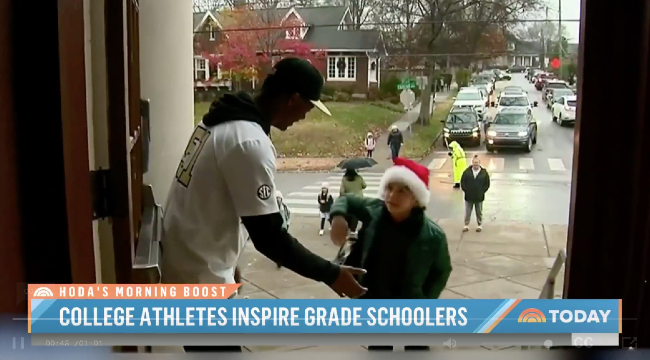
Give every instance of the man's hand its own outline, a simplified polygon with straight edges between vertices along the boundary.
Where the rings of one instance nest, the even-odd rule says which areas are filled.
[[[339,215],[340,216],[335,216],[332,220],[330,233],[330,237],[333,243],[338,246],[342,246],[347,240],[348,229],[349,227],[347,222],[344,217]]]
[[[340,273],[338,277],[334,283],[329,286],[341,297],[346,296],[350,298],[357,298],[361,296],[367,292],[367,289],[363,287],[358,283],[354,277],[356,275],[364,274],[367,272],[363,269],[355,268],[347,266],[340,266]]]

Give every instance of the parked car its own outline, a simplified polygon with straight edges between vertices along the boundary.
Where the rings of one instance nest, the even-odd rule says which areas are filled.
[[[503,92],[508,93],[523,93],[525,94],[526,92],[522,87],[518,86],[506,86],[503,90]]]
[[[532,80],[535,74],[542,72],[543,72],[543,70],[538,68],[531,68],[527,71],[526,75],[526,79],[532,82]]]
[[[487,92],[484,88],[466,88],[458,92],[458,93],[454,99],[453,108],[469,108],[475,110],[480,119],[482,119],[486,111],[486,107],[489,105],[488,100],[486,96]]]
[[[453,107],[452,108],[446,120],[442,120],[443,126],[443,135],[447,142],[456,141],[461,144],[465,144],[469,143],[475,146],[480,146],[481,142],[480,123],[478,114],[471,108]]]
[[[499,97],[497,104],[497,114],[506,108],[510,108],[514,107],[519,108],[523,108],[532,114],[532,108],[538,106],[537,101],[531,103],[526,93],[508,93],[502,92]]]
[[[550,88],[545,98],[545,102],[548,109],[552,109],[551,108],[555,99],[558,99],[562,97],[567,96],[575,95],[575,93],[573,89],[556,89]]]
[[[471,85],[474,87],[480,88],[484,88],[487,92],[488,94],[492,94],[493,92],[493,83],[488,79],[484,77],[478,77],[473,80],[472,79]]]
[[[487,141],[486,148],[487,152],[492,152],[497,148],[507,147],[510,148],[522,148],[527,152],[531,152],[534,144],[537,142],[537,124],[533,117],[532,113],[528,112],[525,108],[513,107],[515,108],[507,108],[497,113],[494,119],[490,121],[486,129],[486,137]]]
[[[509,73],[524,73],[526,70],[526,66],[516,65],[511,67],[506,71]]]
[[[511,80],[511,76],[502,70],[498,69],[493,69],[493,71],[498,80],[503,80],[507,81]]]
[[[541,73],[534,79],[536,79],[534,83],[537,90],[541,91],[546,82],[556,80],[557,78],[554,74],[548,73]]]
[[[561,127],[568,123],[572,124],[575,123],[576,118],[577,96],[573,95],[558,98],[554,103],[551,108],[553,121],[556,121]]]
[[[542,97],[545,101],[547,96],[550,89],[570,89],[569,85],[565,82],[564,81],[552,80],[548,80],[550,81],[546,81],[542,90]]]

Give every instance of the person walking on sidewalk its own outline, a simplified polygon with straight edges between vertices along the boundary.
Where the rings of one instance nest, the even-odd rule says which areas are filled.
[[[351,196],[342,196],[335,201],[331,212],[332,222],[331,239],[338,247],[345,243],[348,225],[345,218],[352,215],[365,224],[344,263],[353,266],[363,266],[369,272],[358,277],[360,283],[367,287],[369,291],[360,299],[437,299],[445,287],[452,271],[452,265],[446,235],[440,227],[426,216],[425,209],[430,200],[429,179],[429,169],[412,161],[398,157],[394,160],[394,165],[385,172],[380,182],[378,195],[380,199]],[[369,350],[393,350],[393,346],[392,345],[369,346]],[[406,350],[429,350],[428,346],[406,346]]]
[[[376,140],[371,132],[368,132],[365,142],[365,146],[367,151],[367,157],[372,159],[372,155],[376,145]]]
[[[462,174],[461,185],[463,192],[464,190],[465,209],[464,227],[463,230],[465,232],[469,231],[469,226],[473,209],[475,211],[477,223],[478,225],[476,229],[477,233],[482,231],[482,221],[483,215],[482,211],[485,194],[488,190],[490,186],[490,178],[487,170],[480,165],[480,160],[476,154],[472,160],[472,165],[467,168]]]
[[[326,220],[330,225],[331,230],[331,221],[329,215],[331,207],[334,201],[333,198],[329,192],[329,185],[327,182],[323,182],[322,185],[321,192],[318,196],[319,212],[321,221],[320,226],[319,234],[321,237],[324,233],[324,228]]]
[[[463,173],[467,167],[466,155],[462,147],[456,141],[452,141],[449,145],[449,151],[448,155],[452,157],[452,164],[453,176],[454,188],[461,188],[460,184]]]
[[[396,125],[392,125],[387,141],[387,143],[391,151],[391,159],[393,160],[399,156],[399,152],[401,147],[404,143],[403,135]]]

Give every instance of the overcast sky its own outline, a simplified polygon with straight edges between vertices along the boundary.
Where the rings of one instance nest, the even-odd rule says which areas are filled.
[[[547,0],[547,3],[549,7],[549,18],[558,19],[558,12],[560,1],[561,1],[562,13],[561,19],[567,20],[580,19],[581,0]],[[579,39],[579,29],[580,27],[579,22],[568,22],[562,25],[565,25],[570,43],[578,43]]]

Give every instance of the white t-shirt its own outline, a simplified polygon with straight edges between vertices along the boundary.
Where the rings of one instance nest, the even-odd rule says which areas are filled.
[[[475,179],[477,177],[481,170],[481,168],[477,169],[479,170],[473,168],[472,166],[472,171]]]
[[[276,152],[270,139],[258,124],[248,121],[230,121],[210,128],[200,123],[195,130],[188,144],[171,186],[164,212],[161,270],[163,283],[198,283],[207,284],[234,283],[234,268],[249,236],[239,218],[279,212],[275,196],[274,184]]]

